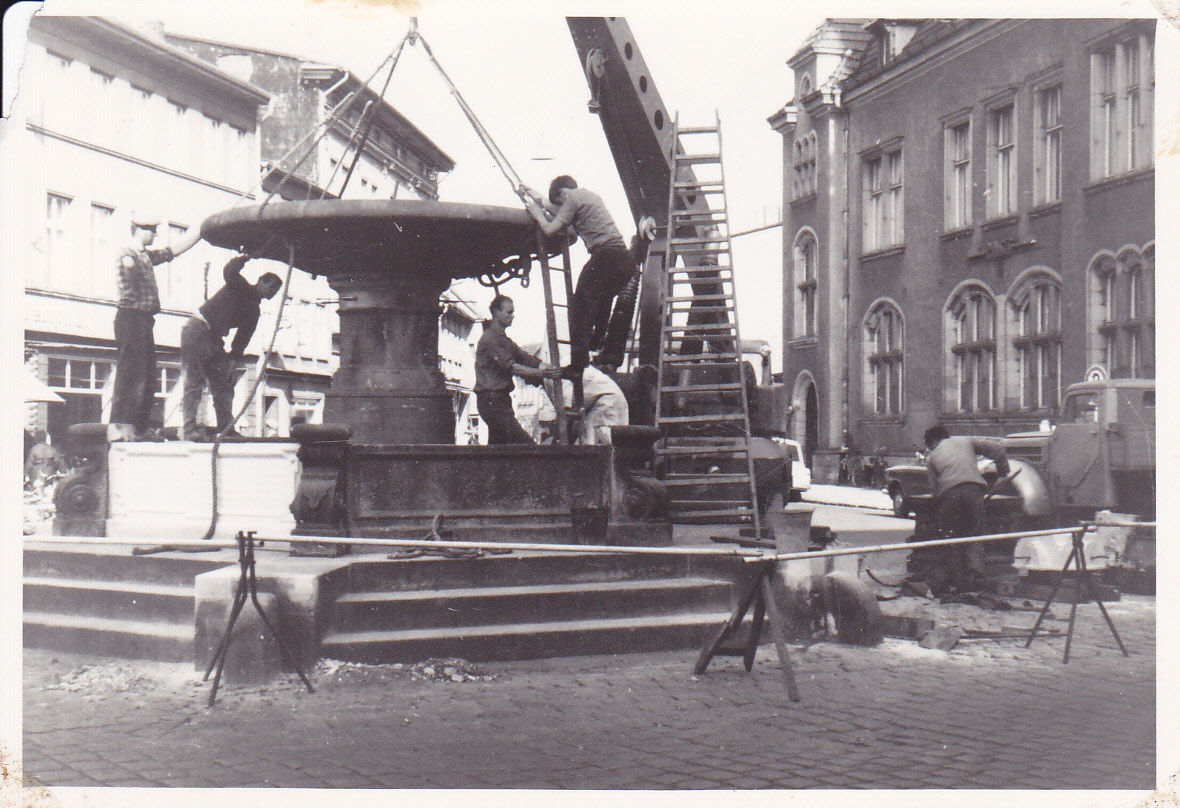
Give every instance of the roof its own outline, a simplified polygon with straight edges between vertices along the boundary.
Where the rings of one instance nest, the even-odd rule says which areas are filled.
[[[213,65],[170,45],[164,41],[148,35],[128,24],[114,19],[81,16],[36,14],[30,21],[30,31],[40,31],[89,49],[98,44],[128,49],[146,61],[156,73],[166,75],[182,68],[184,81],[191,82],[198,77],[210,84],[219,85],[237,95],[240,99],[256,105],[265,104],[271,98],[268,94],[252,85],[218,69]]]
[[[364,83],[362,79],[344,67],[307,59],[301,56],[250,46],[167,32],[165,36],[169,40],[196,43],[239,54],[257,54],[299,63],[301,80],[320,80],[332,85],[344,78],[344,82],[337,91],[342,94],[351,91]],[[443,173],[453,171],[456,162],[425,134],[383,97],[379,102],[378,113],[386,128],[404,138],[408,145],[418,150],[432,167]],[[378,93],[370,87],[366,94],[373,99],[377,99]],[[291,87],[292,92],[299,88]]]

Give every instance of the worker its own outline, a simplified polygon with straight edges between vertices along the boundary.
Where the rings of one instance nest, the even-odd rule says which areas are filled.
[[[59,451],[50,444],[47,434],[44,430],[37,430],[34,434],[34,443],[27,454],[24,470],[27,486],[35,487],[44,484],[65,473],[67,466]]]
[[[486,324],[477,346],[475,367],[476,379],[474,388],[478,413],[488,426],[488,444],[534,444],[535,440],[524,430],[516,419],[510,395],[514,385],[513,376],[519,376],[538,385],[545,378],[554,379],[561,377],[561,369],[549,364],[526,352],[506,335],[506,329],[512,325],[515,316],[513,299],[498,293],[489,304],[490,319]]]
[[[235,437],[239,434],[232,429],[233,374],[255,331],[260,314],[260,301],[271,298],[282,288],[283,280],[273,272],[265,272],[252,285],[242,277],[241,270],[249,259],[246,255],[236,255],[227,262],[223,271],[225,285],[201,305],[197,313],[188,319],[181,331],[181,348],[184,374],[182,408],[184,424],[182,437],[186,440],[200,441],[206,439],[206,431],[197,425],[197,412],[206,384],[212,396],[218,432],[225,437]],[[229,352],[225,352],[224,341],[231,329],[235,331]]]
[[[996,441],[966,436],[951,437],[943,425],[935,425],[924,432],[924,442],[927,448],[926,462],[932,483],[935,523],[939,539],[980,535],[983,521],[983,504],[988,484],[978,468],[977,454],[994,460],[999,479],[1009,474],[1008,460],[1003,446]],[[963,591],[973,590],[982,573],[981,552],[976,544],[947,546],[945,556],[948,562],[951,586]]]
[[[120,253],[117,271],[117,308],[114,320],[114,335],[117,352],[116,368],[109,421],[115,427],[108,435],[114,440],[136,440],[157,439],[150,427],[152,410],[159,382],[156,367],[154,332],[154,318],[161,308],[154,267],[159,264],[169,262],[195,245],[201,238],[199,229],[184,237],[175,246],[158,249],[150,249],[156,238],[159,218],[134,213],[131,219],[132,243]]]
[[[583,371],[582,379],[584,402],[577,443],[587,445],[611,444],[611,426],[625,426],[629,424],[629,406],[623,391],[613,379],[594,364],[589,364]],[[572,401],[572,382],[566,381],[563,385],[566,401]]]
[[[579,276],[571,303],[571,360],[563,378],[577,379],[588,364],[590,351],[601,347],[605,340],[613,301],[638,271],[638,267],[619,230],[600,196],[578,185],[568,174],[554,178],[549,187],[549,204],[544,206],[537,191],[523,187],[526,208],[548,238],[570,229],[582,239],[590,257]]]

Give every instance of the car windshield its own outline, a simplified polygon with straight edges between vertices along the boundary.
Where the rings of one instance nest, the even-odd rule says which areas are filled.
[[[1093,392],[1075,394],[1067,398],[1062,409],[1062,423],[1074,423],[1097,422],[1098,405],[1098,393]]]

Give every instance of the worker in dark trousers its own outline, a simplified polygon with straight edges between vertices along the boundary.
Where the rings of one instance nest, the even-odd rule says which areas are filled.
[[[202,305],[197,313],[188,320],[182,329],[181,342],[184,376],[182,407],[184,423],[183,439],[200,441],[206,439],[206,431],[197,425],[197,412],[206,384],[213,399],[218,433],[224,431],[232,421],[233,373],[253,335],[259,318],[261,300],[273,297],[282,287],[282,279],[273,272],[264,273],[253,285],[241,277],[241,270],[249,259],[243,254],[229,259],[223,270],[225,285]],[[229,352],[224,350],[224,340],[232,329],[235,333]],[[237,436],[235,431],[226,436]]]
[[[988,484],[978,469],[977,454],[994,460],[1000,479],[1009,474],[1008,460],[1003,446],[996,441],[964,436],[951,437],[945,426],[937,425],[925,430],[924,441],[927,448],[926,464],[932,480],[936,528],[940,539],[981,535],[983,522],[983,505]],[[950,570],[950,585],[962,592],[978,589],[977,583],[982,574],[981,553],[978,545],[961,544],[945,548]]]
[[[150,248],[155,240],[160,222],[157,218],[138,214],[131,217],[132,244],[120,253],[117,273],[117,307],[114,322],[114,336],[117,352],[116,369],[109,422],[115,428],[108,437],[117,440],[142,440],[155,438],[149,425],[159,381],[155,356],[154,319],[161,307],[154,267],[172,260],[195,245],[200,239],[199,229],[187,236],[174,246],[154,250]]]
[[[534,444],[535,440],[524,430],[516,419],[510,395],[514,385],[514,375],[538,384],[545,378],[555,379],[560,377],[560,368],[553,366],[526,352],[506,335],[506,330],[514,321],[514,302],[508,297],[498,293],[488,307],[492,318],[485,323],[484,330],[477,345],[475,367],[475,389],[478,413],[488,426],[488,444]]]
[[[549,204],[543,206],[537,192],[528,188],[522,189],[526,207],[548,238],[570,229],[582,239],[590,257],[579,275],[571,304],[571,359],[569,367],[563,371],[565,378],[580,379],[582,370],[589,364],[590,350],[601,346],[605,340],[613,301],[638,271],[634,258],[600,196],[587,189],[579,187],[570,175],[560,175],[551,182],[549,190]]]

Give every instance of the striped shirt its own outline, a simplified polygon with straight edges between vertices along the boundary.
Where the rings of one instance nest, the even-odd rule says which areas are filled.
[[[139,310],[153,315],[159,312],[161,308],[157,284],[153,266],[163,263],[170,262],[175,256],[169,247],[155,250],[141,250],[129,247],[123,250],[119,256],[117,280],[117,304],[119,308]],[[133,265],[130,269],[124,265],[123,257],[131,257]]]

